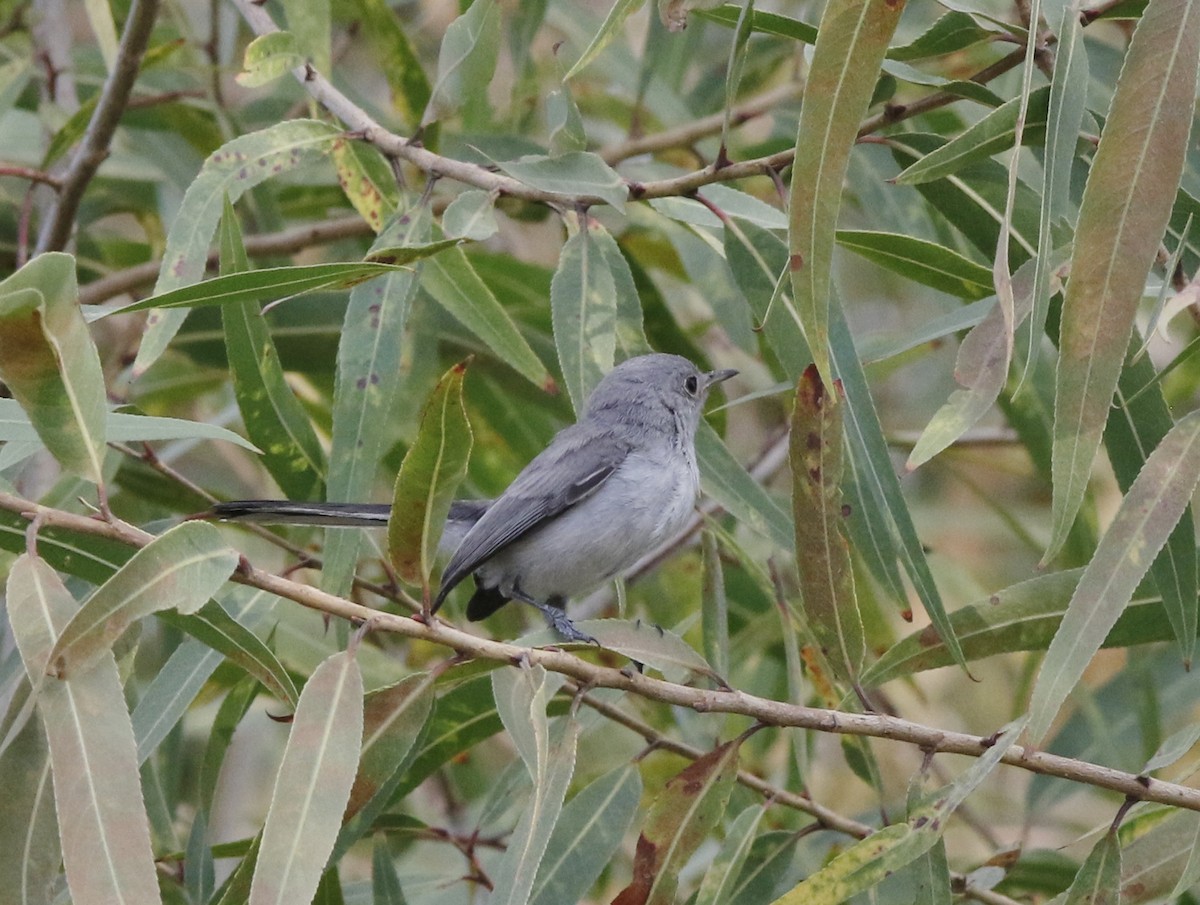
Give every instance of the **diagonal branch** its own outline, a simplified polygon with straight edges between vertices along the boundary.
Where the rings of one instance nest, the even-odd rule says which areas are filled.
[[[85,134],[62,178],[61,190],[42,227],[35,253],[64,249],[71,235],[76,215],[85,190],[108,153],[110,142],[126,107],[157,16],[160,0],[133,0],[124,27],[115,64],[103,87],[100,97]]]
[[[645,698],[706,713],[740,714],[769,726],[804,728],[822,732],[886,739],[916,746],[923,751],[979,757],[995,743],[995,738],[943,730],[883,714],[843,712],[778,701],[736,690],[693,688],[637,673],[591,663],[559,648],[532,649],[476,636],[435,619],[432,624],[370,608],[256,568],[244,559],[230,580],[274,594],[320,612],[451,649],[466,657],[507,663],[528,662],[572,678],[584,686],[619,689]],[[1200,812],[1200,790],[1144,775],[1135,774],[1014,744],[1001,758],[1001,762],[1032,772],[1114,791],[1136,801],[1150,801]],[[10,493],[0,492],[0,508],[47,527],[57,527],[141,548],[150,542],[154,536],[118,520],[109,521],[46,507]]]

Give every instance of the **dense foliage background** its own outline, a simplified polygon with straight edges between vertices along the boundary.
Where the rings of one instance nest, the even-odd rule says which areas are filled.
[[[7,578],[0,658],[0,900],[19,902],[734,902],[1192,902],[1200,879],[1196,638],[1198,601],[1192,498],[1200,471],[1196,322],[1200,240],[1196,97],[1200,0],[752,3],[505,0],[403,2],[5,0],[0,8],[0,362],[0,556]],[[625,578],[570,607],[606,650],[525,650],[555,641],[523,606],[470,626],[458,591],[431,626],[412,618],[438,581],[432,551],[450,498],[495,496],[564,424],[613,362],[653,349],[742,373],[713,396],[697,442],[705,495],[692,528]],[[226,527],[183,518],[219,499],[390,500],[408,501],[387,530]]]

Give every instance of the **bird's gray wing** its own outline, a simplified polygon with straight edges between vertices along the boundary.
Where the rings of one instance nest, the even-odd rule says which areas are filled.
[[[505,547],[594,493],[625,459],[631,449],[628,441],[614,432],[578,424],[559,433],[551,444],[526,467],[500,497],[496,499],[462,541],[443,573],[441,587],[433,605],[435,612],[453,587]]]

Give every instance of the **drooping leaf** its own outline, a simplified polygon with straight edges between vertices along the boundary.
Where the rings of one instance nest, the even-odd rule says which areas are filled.
[[[565,75],[564,81],[569,80],[589,64],[602,51],[618,32],[628,17],[643,6],[644,0],[616,0],[601,26],[587,47]]]
[[[621,211],[628,197],[629,189],[623,178],[596,153],[578,151],[554,156],[528,155],[512,161],[496,161],[496,165],[508,175],[534,188],[553,193],[561,193],[567,196],[594,195]]]
[[[662,905],[674,902],[679,870],[688,860],[722,815],[737,772],[741,737],[717,747],[670,779],[656,798],[646,817],[637,845],[631,883],[613,900],[613,905]]]
[[[1121,900],[1120,890],[1121,864],[1121,846],[1119,837],[1115,830],[1110,830],[1101,837],[1081,866],[1067,892],[1063,905],[1117,905]]]
[[[105,442],[105,407],[104,382],[99,357],[79,308],[74,259],[70,255],[54,252],[40,255],[0,283],[0,378],[27,414],[42,441],[63,467],[95,483],[100,483]]]
[[[604,228],[584,216],[583,221],[563,246],[551,287],[551,302],[555,340],[566,386],[577,415],[582,416],[587,398],[614,363],[616,344],[617,297],[615,283],[605,258],[591,234]]]
[[[405,458],[396,479],[391,517],[388,526],[388,556],[400,579],[422,587],[423,600],[429,601],[431,571],[444,525],[455,493],[465,475],[472,442],[472,434],[463,404],[462,387],[467,361],[454,366],[439,380],[424,408],[416,437]]]
[[[426,126],[459,110],[473,99],[484,98],[495,69],[501,31],[499,9],[494,0],[478,0],[447,27],[439,52],[437,74],[421,124]]]
[[[834,236],[850,151],[873,92],[882,60],[905,3],[894,0],[854,0],[827,5],[822,16],[799,123],[794,169],[810,177],[792,180],[789,210],[789,264],[794,302],[784,302],[803,327],[817,369],[827,383],[832,380],[829,347],[829,308]]]
[[[992,294],[991,275],[987,268],[944,246],[920,238],[893,233],[861,230],[837,230],[835,239],[839,245],[916,282],[963,299],[978,300]]]
[[[295,35],[287,31],[278,31],[258,36],[246,46],[243,59],[243,71],[236,76],[236,81],[244,87],[250,88],[259,87],[269,83],[304,64],[305,58],[299,48]]]
[[[1130,599],[1134,591],[1183,514],[1200,477],[1200,410],[1179,421],[1148,457],[1079,582],[1061,626],[1044,659],[1030,702],[1030,738],[1040,742],[1062,705]]]
[[[1056,394],[1053,464],[1054,484],[1052,533],[1044,558],[1048,562],[1061,547],[1083,499],[1147,275],[1166,227],[1182,170],[1190,126],[1189,119],[1169,112],[1189,108],[1194,99],[1200,56],[1200,2],[1150,2],[1132,38],[1083,195],[1061,322]]]
[[[7,602],[11,627],[31,682],[41,688],[37,704],[49,746],[64,865],[72,901],[81,905],[100,905],[117,901],[160,902],[149,831],[135,756],[135,745],[115,660],[108,650],[90,667],[65,680],[43,679],[56,640],[76,610],[76,603],[55,572],[44,562],[22,553],[8,573]]]
[[[275,783],[262,834],[262,841],[249,893],[249,905],[277,905],[312,900],[335,840],[357,768],[363,733],[363,687],[361,673],[352,652],[341,652],[325,660],[307,681],[299,701]]]
[[[814,365],[808,367],[797,384],[791,424],[789,456],[793,486],[793,514],[796,533],[796,561],[800,579],[801,598],[808,624],[828,661],[844,683],[856,682],[865,654],[864,628],[856,594],[849,547],[843,530],[842,475],[844,466],[840,387],[824,385]]]

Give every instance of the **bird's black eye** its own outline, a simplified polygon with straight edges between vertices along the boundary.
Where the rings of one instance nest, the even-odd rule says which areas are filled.
[[[697,394],[699,386],[697,376],[693,375],[689,375],[685,380],[685,388],[690,395],[694,396]]]

